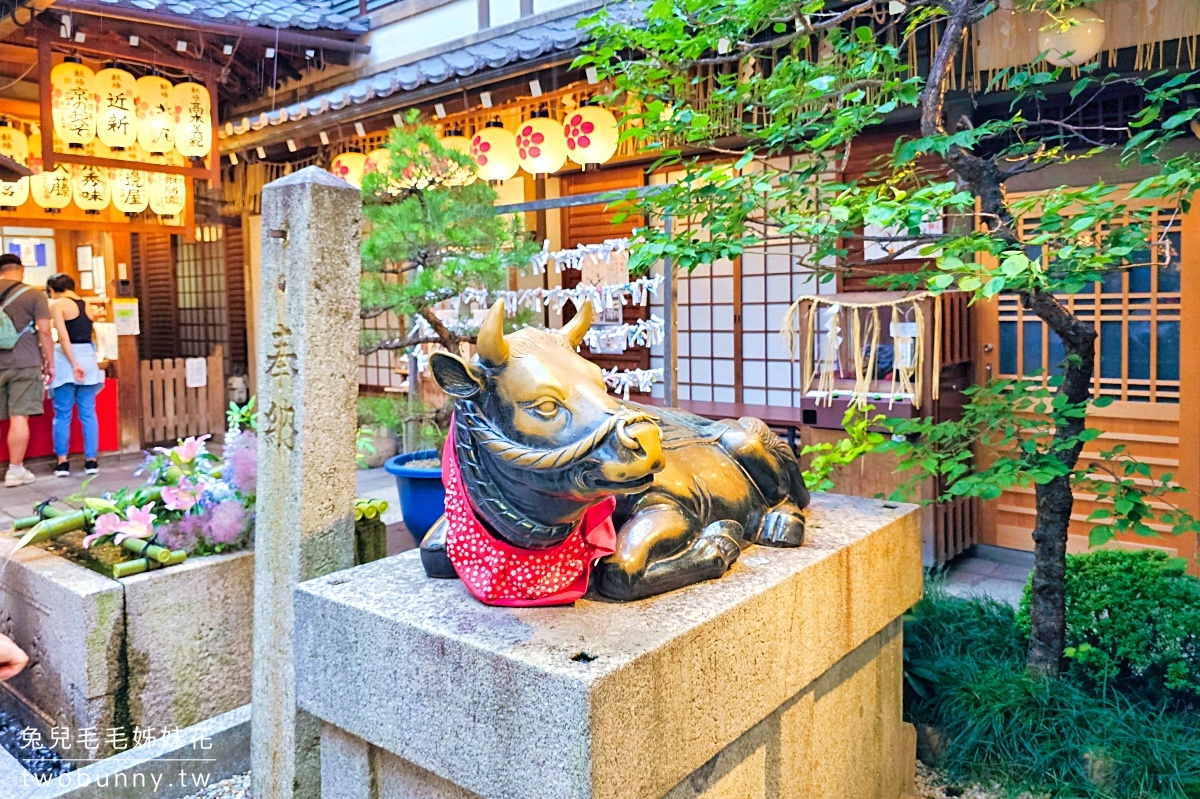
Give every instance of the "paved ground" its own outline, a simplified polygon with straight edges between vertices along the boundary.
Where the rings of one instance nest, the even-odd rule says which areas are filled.
[[[34,506],[48,499],[67,500],[81,492],[84,482],[81,458],[72,463],[76,470],[70,478],[59,478],[53,474],[54,459],[42,459],[25,464],[39,477],[34,483],[18,487],[4,487],[0,478],[0,529],[7,527],[13,518],[32,515]],[[382,468],[358,471],[358,496],[362,498],[374,498],[386,500],[390,505],[382,518],[388,526],[388,554],[394,554],[413,548],[415,544],[402,522],[395,480]],[[87,487],[87,495],[95,495],[140,483],[142,478],[134,474],[142,465],[144,457],[141,453],[124,455],[106,455],[100,457],[100,474],[92,478]],[[1,477],[6,466],[0,466]]]
[[[982,545],[978,545],[946,569],[944,585],[949,594],[961,597],[988,596],[1015,606],[1019,603],[1026,581],[1033,568],[1033,553]]]

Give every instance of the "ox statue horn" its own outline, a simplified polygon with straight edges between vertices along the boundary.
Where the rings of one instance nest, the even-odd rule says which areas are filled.
[[[591,326],[594,315],[593,303],[589,301],[583,301],[574,318],[560,329],[559,333],[567,339],[572,349],[576,349],[582,344],[585,335]]]
[[[505,308],[503,300],[498,300],[489,309],[480,327],[477,342],[477,350],[480,360],[488,367],[497,368],[506,364],[510,356],[510,348],[504,336],[503,328],[505,313]]]

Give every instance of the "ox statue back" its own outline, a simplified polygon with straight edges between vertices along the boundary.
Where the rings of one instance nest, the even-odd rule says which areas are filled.
[[[503,334],[504,304],[496,302],[489,311],[478,335],[476,362],[443,352],[433,354],[430,367],[439,385],[455,399],[454,418],[445,454],[448,518],[456,511],[477,517],[473,528],[508,557],[515,575],[528,581],[555,577],[560,566],[545,566],[549,553],[561,551],[595,507],[606,502],[614,538],[590,551],[580,538],[570,562],[586,561],[575,584],[591,588],[607,599],[634,600],[722,576],[749,544],[795,548],[803,543],[808,495],[794,452],[759,420],[751,418],[715,422],[675,409],[648,407],[609,395],[601,370],[576,352],[592,320],[592,307],[586,302],[571,322],[558,331],[529,329]],[[464,570],[505,560],[459,542],[460,559],[453,557],[455,536],[467,534],[443,518],[422,543],[422,559],[430,576],[462,576],[480,597]],[[554,604],[531,593],[523,600],[497,604]]]

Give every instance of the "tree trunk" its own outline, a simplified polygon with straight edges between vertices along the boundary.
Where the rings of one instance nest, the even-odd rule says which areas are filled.
[[[1031,634],[1026,666],[1035,673],[1057,675],[1065,643],[1065,564],[1066,546],[1074,499],[1070,474],[1064,474],[1036,487],[1036,519],[1033,533],[1035,560],[1030,603]],[[1052,406],[1049,414],[1055,426],[1051,454],[1067,470],[1074,470],[1082,447],[1079,437],[1085,427],[1086,418],[1080,411],[1090,400],[1094,363],[1094,344],[1096,333],[1093,325],[1071,315],[1052,294],[1036,292],[1022,296],[1025,306],[1046,323],[1063,342],[1065,354],[1063,378],[1057,392],[1067,400],[1066,406]]]

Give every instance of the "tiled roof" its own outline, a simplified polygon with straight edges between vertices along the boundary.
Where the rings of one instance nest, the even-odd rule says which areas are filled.
[[[144,11],[231,24],[247,24],[271,28],[287,28],[307,30],[332,30],[365,33],[369,28],[367,18],[354,19],[331,9],[329,0],[97,0],[113,7],[125,7]]]
[[[587,31],[578,27],[579,21],[597,12],[592,9],[538,24],[504,35],[391,69],[314,96],[306,100],[250,118],[235,121],[221,131],[221,138],[226,138],[231,133],[236,136],[271,125],[278,125],[392,95],[397,92],[410,91],[427,84],[436,84],[458,77],[466,77],[487,69],[496,69],[516,62],[532,60],[551,53],[569,51],[579,46],[587,37]],[[632,4],[608,7],[612,18],[633,18],[640,13],[640,6]]]

